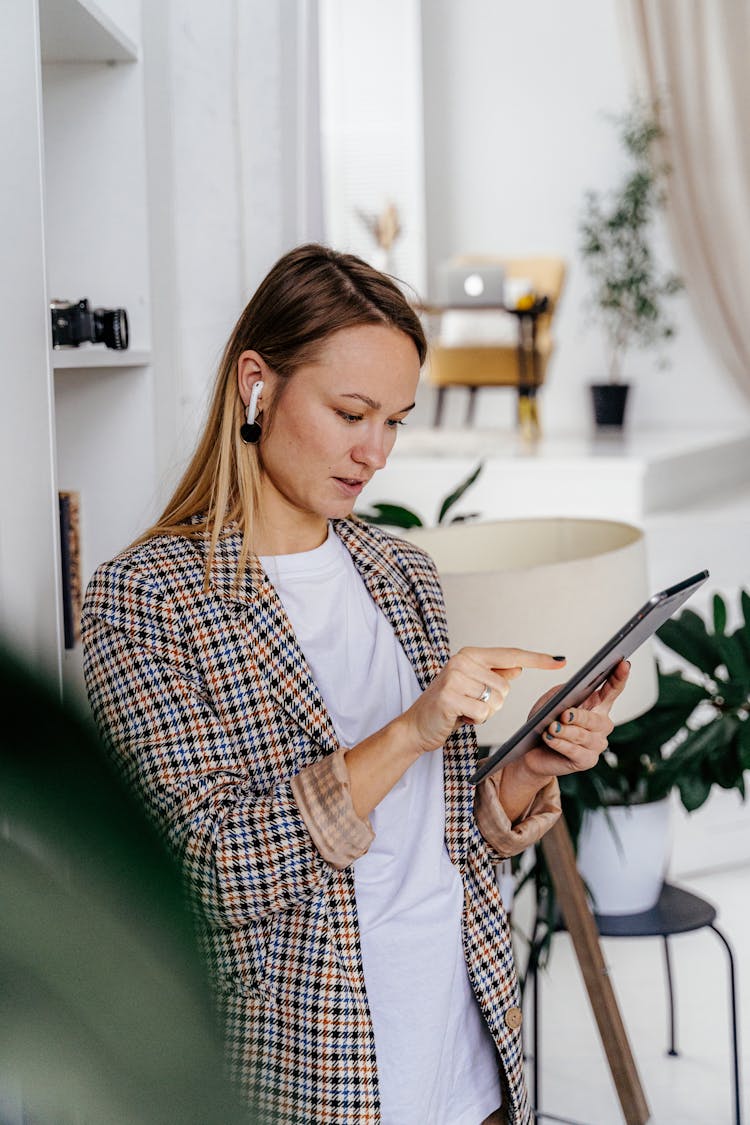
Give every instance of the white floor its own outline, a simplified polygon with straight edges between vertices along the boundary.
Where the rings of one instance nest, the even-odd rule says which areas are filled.
[[[662,943],[660,939],[603,939],[604,951],[654,1125],[731,1125],[734,1121],[727,953],[717,936],[708,928],[670,939],[677,1011],[677,1044],[680,1054],[677,1058],[667,1056],[667,1006]],[[557,1119],[590,1125],[619,1125],[624,1121],[568,934],[554,937],[551,960],[541,985],[541,1110],[540,1123]],[[747,955],[750,926],[750,866],[680,879],[679,884],[713,903],[718,908],[717,924],[734,947],[739,1004],[740,1071],[744,1120],[750,1115],[750,966]],[[531,1043],[530,1011],[525,1019]]]

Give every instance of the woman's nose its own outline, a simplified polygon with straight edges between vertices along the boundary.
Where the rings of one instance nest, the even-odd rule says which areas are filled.
[[[388,452],[386,434],[380,426],[371,428],[353,450],[352,454],[355,460],[370,467],[374,470],[381,468],[386,464]]]

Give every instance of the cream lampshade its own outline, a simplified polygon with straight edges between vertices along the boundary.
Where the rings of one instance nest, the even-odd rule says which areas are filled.
[[[611,521],[551,518],[448,525],[444,527],[415,529],[408,536],[432,556],[439,570],[445,597],[452,652],[466,645],[516,647],[566,655],[568,661],[562,673],[527,670],[513,684],[503,708],[478,730],[480,744],[494,746],[506,740],[526,719],[535,700],[580,667],[655,592],[648,588],[644,533],[632,525]],[[633,655],[630,681],[611,712],[616,724],[643,714],[656,702],[658,686],[653,652],[648,642]]]

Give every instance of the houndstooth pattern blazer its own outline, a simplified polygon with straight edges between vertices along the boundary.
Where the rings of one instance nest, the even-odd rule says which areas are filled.
[[[255,560],[240,587],[234,587],[241,538],[237,532],[221,538],[208,592],[203,591],[207,543],[164,535],[137,546],[99,568],[88,587],[83,616],[85,674],[94,715],[123,772],[140,794],[184,866],[199,909],[199,926],[219,995],[232,1073],[264,1120],[286,1124],[363,1125],[380,1121],[375,1049],[362,966],[352,868],[334,870],[315,848],[291,792],[290,777],[338,748],[332,723],[278,597]],[[499,1052],[505,1111],[512,1125],[528,1125],[530,1114],[523,1073],[520,1029],[506,1026],[505,1015],[519,1000],[508,925],[496,885],[492,856],[475,823],[470,781],[476,758],[474,729],[464,726],[446,742],[444,757],[446,845],[465,885],[464,946],[470,980]],[[424,689],[449,657],[444,603],[434,564],[422,550],[354,519],[333,522],[371,595],[393,627]]]

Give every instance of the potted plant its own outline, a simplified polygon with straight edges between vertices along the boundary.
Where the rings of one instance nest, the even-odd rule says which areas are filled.
[[[654,158],[654,145],[663,135],[655,110],[636,102],[629,112],[616,119],[620,138],[632,165],[617,189],[605,194],[589,190],[579,222],[580,252],[591,283],[591,316],[604,330],[609,360],[609,382],[591,386],[596,424],[622,427],[629,385],[621,381],[624,356],[629,349],[657,346],[671,339],[676,331],[665,313],[665,299],[682,290],[682,281],[676,274],[659,268],[652,251],[651,240],[654,217],[665,201],[663,184],[668,168]]]
[[[727,605],[719,593],[713,597],[713,631],[696,612],[686,610],[657,630],[658,639],[686,662],[686,670],[666,673],[659,669],[659,694],[655,706],[641,717],[617,727],[610,737],[608,749],[593,770],[561,779],[564,813],[573,838],[578,840],[579,868],[592,893],[595,908],[601,913],[627,913],[649,908],[658,898],[667,862],[666,853],[657,858],[650,871],[641,856],[653,856],[655,835],[667,845],[666,819],[669,794],[675,789],[688,813],[704,805],[714,785],[737,789],[745,799],[745,773],[750,767],[750,596],[743,590],[740,596],[743,621],[732,633],[727,631]],[[614,899],[614,868],[625,878],[624,898]],[[602,853],[608,847],[613,851],[607,869],[600,876]],[[646,889],[636,888],[635,877],[646,875]],[[624,834],[634,831],[634,842],[629,845]]]
[[[675,790],[689,813],[703,806],[715,784],[727,789],[736,788],[745,799],[745,773],[750,770],[750,596],[744,589],[740,594],[742,622],[732,633],[727,632],[727,605],[719,594],[713,599],[713,632],[694,611],[686,610],[656,631],[660,642],[683,658],[686,670],[666,673],[659,669],[659,692],[656,704],[643,716],[615,728],[609,740],[609,748],[592,770],[560,778],[563,813],[578,854],[578,867],[591,895],[593,908],[601,914],[637,912],[627,905],[651,894],[652,906],[659,895],[668,860],[667,853],[655,854],[654,837],[660,837],[666,849],[665,816],[671,792]],[[529,966],[545,967],[558,917],[557,902],[540,845],[513,860],[516,896],[530,882],[535,885],[536,907],[531,933],[527,934],[514,922],[514,931],[529,947]],[[633,884],[633,868],[645,867],[645,890]],[[590,848],[590,856],[582,855],[582,845]],[[650,864],[637,862],[646,853]]]
[[[371,510],[355,513],[363,520],[370,523],[389,527],[406,529],[426,526],[420,515],[407,507],[388,502],[371,503]],[[445,523],[450,511],[477,479],[484,463],[480,462],[465,480],[458,485],[451,493],[442,500],[438,514],[437,525]],[[471,513],[455,516],[449,522],[453,523],[462,522],[475,518],[479,513]]]

